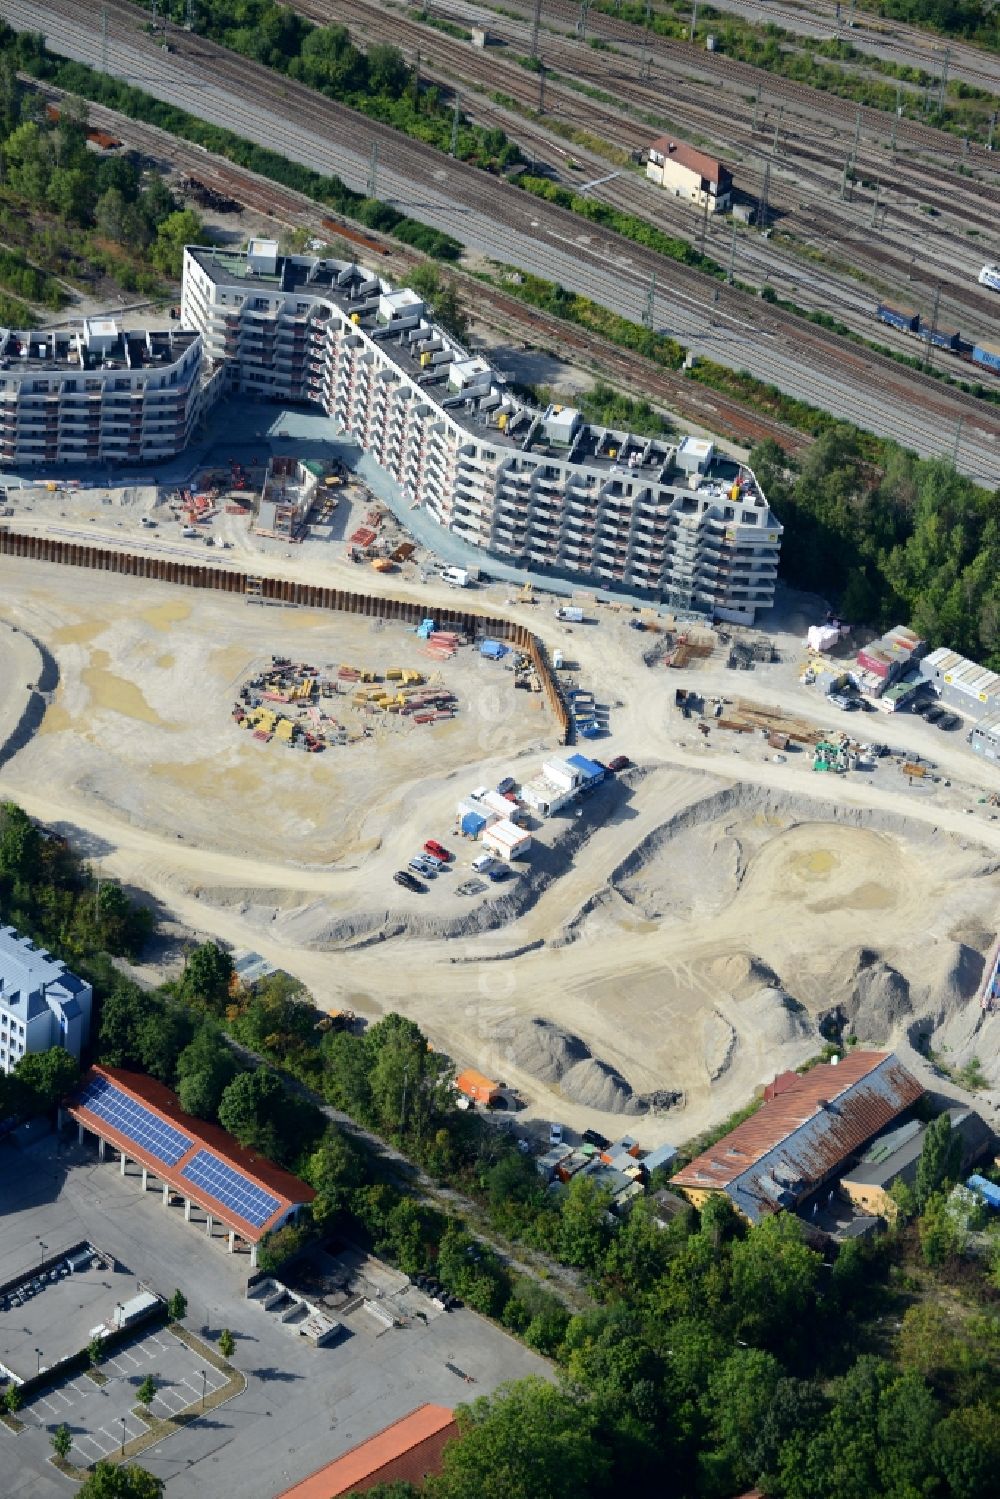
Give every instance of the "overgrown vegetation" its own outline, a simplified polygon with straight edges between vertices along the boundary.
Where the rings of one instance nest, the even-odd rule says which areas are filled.
[[[829,1261],[804,1242],[800,1221],[786,1213],[748,1227],[721,1197],[661,1230],[644,1200],[615,1225],[605,1192],[577,1176],[557,1200],[507,1137],[455,1107],[450,1065],[411,1022],[390,1013],[361,1036],[321,1016],[300,986],[280,973],[247,991],[234,986],[229,956],[210,942],[192,950],[181,979],[146,993],[114,970],[106,952],[146,926],[120,892],[113,899],[121,926],[107,923],[89,877],[60,841],[43,836],[9,803],[0,813],[0,910],[95,979],[101,1009],[96,1051],[106,1062],[141,1068],[180,1088],[184,1108],[223,1123],[239,1140],[304,1174],[318,1192],[304,1226],[283,1229],[262,1246],[261,1264],[272,1268],[331,1226],[361,1234],[408,1273],[431,1269],[447,1288],[557,1361],[557,1382],[523,1381],[459,1412],[460,1435],[423,1491],[433,1499],[609,1499],[623,1488],[687,1499],[724,1499],[754,1484],[777,1499],[916,1499],[987,1499],[1000,1457],[995,1262],[967,1258],[968,1235],[954,1225],[949,1190],[957,1165],[946,1119],[929,1130],[914,1194],[915,1225],[875,1244],[848,1243]],[[591,1304],[576,1312],[536,1279],[517,1272],[457,1217],[438,1209],[267,1067],[246,1068],[225,1038],[232,1038],[400,1145],[437,1177],[476,1199],[478,1221],[505,1239],[537,1244],[583,1278]],[[159,1490],[135,1469],[128,1478],[88,1480],[92,1495],[153,1495]]]
[[[41,35],[14,32],[0,21],[0,47],[15,67],[79,96],[102,104],[132,118],[152,123],[178,137],[193,142],[237,164],[299,192],[354,219],[372,229],[389,234],[436,259],[457,260],[461,247],[454,238],[415,220],[384,203],[351,191],[337,177],[327,176],[293,162],[271,150],[251,144],[232,131],[213,126],[191,114],[84,65],[59,58],[47,51]]]

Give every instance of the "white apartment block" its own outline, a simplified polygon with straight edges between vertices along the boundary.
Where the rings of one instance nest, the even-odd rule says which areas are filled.
[[[11,1072],[23,1055],[61,1046],[79,1060],[89,1032],[92,1003],[92,988],[11,927],[0,926],[0,1071]]]
[[[0,329],[0,466],[94,462],[149,463],[170,458],[184,449],[211,393],[214,372],[203,366],[200,338],[193,331],[122,331],[114,318],[87,318],[74,331]]]

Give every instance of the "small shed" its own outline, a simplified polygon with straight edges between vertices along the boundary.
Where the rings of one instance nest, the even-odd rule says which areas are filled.
[[[483,846],[508,863],[526,856],[531,846],[531,835],[508,818],[497,820],[482,835]]]
[[[488,824],[488,818],[476,812],[466,812],[461,816],[460,828],[463,835],[474,840],[478,839]]]
[[[474,1102],[489,1106],[495,1103],[501,1096],[501,1090],[497,1082],[487,1077],[475,1069],[469,1068],[461,1072],[455,1080],[455,1088]]]
[[[669,1166],[677,1156],[677,1148],[669,1144],[665,1144],[644,1155],[641,1160],[641,1164],[646,1173],[651,1176],[654,1171]]]
[[[509,653],[509,648],[500,641],[493,639],[484,639],[480,645],[480,654],[488,659],[499,660]]]

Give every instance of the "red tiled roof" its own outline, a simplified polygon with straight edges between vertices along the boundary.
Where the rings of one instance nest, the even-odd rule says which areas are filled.
[[[377,1484],[404,1481],[419,1486],[428,1475],[439,1472],[444,1446],[458,1434],[452,1411],[441,1406],[426,1403],[279,1495],[276,1499],[332,1499],[356,1491],[363,1492]]]
[[[692,172],[713,183],[720,183],[732,175],[722,162],[668,135],[664,135],[653,141],[649,149],[658,153],[668,160],[678,162]]]
[[[236,1140],[220,1127],[184,1113],[174,1092],[152,1077],[123,1069],[94,1065],[80,1081],[80,1094],[94,1078],[102,1077],[193,1141],[193,1145],[173,1166],[169,1166],[85,1106],[71,1102],[66,1107],[70,1116],[151,1171],[156,1177],[235,1230],[249,1243],[256,1243],[294,1207],[311,1202],[316,1194],[311,1187],[265,1158],[240,1146]],[[206,1149],[279,1200],[279,1207],[261,1226],[253,1225],[181,1175],[184,1167],[200,1149]]]
[[[747,1174],[770,1153],[783,1150],[783,1171],[797,1170],[800,1181],[822,1181],[837,1165],[859,1149],[923,1094],[923,1087],[891,1053],[854,1051],[836,1065],[819,1065],[798,1077],[750,1117],[675,1174],[670,1186],[724,1190]],[[756,1196],[753,1180],[744,1182],[744,1190]]]

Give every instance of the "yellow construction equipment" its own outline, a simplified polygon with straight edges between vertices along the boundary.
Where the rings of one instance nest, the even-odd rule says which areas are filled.
[[[524,603],[534,603],[533,585],[530,581],[526,581],[522,585],[518,595],[518,601]]]
[[[292,720],[283,717],[278,720],[275,730],[275,737],[284,742],[290,744],[293,740],[297,727]]]

